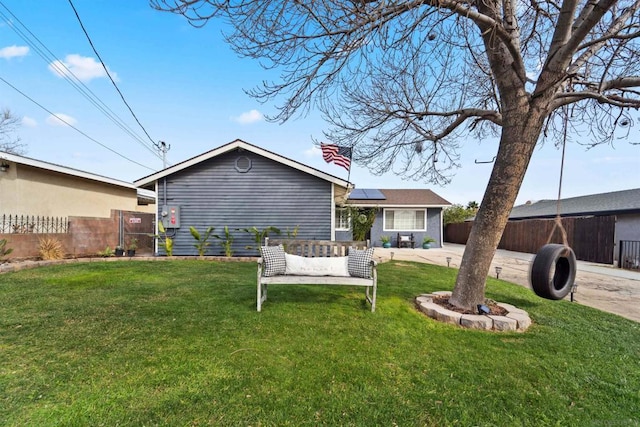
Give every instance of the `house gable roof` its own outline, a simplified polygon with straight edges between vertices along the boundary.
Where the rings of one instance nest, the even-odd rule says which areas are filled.
[[[560,200],[560,215],[564,216],[607,215],[612,214],[640,212],[640,188],[620,191],[562,199]],[[539,201],[517,206],[513,208],[509,218],[514,219],[537,218],[544,218],[555,217],[557,213],[557,200],[541,200]]]
[[[47,171],[54,172],[74,177],[98,182],[100,183],[112,185],[129,189],[136,190],[138,199],[147,203],[155,203],[155,192],[147,190],[140,189],[131,183],[115,179],[68,167],[27,157],[0,151],[0,160],[4,160],[15,163],[40,169]]]
[[[358,206],[366,207],[371,206],[406,207],[444,207],[452,204],[429,189],[378,189],[384,195],[384,199],[355,199],[349,198],[347,203]],[[368,189],[363,189],[366,193]]]
[[[131,183],[99,175],[76,169],[31,158],[4,152],[0,152],[0,160],[4,159],[11,162],[50,171],[85,179],[132,189],[136,189],[136,186]]]
[[[148,186],[157,180],[183,170],[207,160],[235,150],[245,150],[251,152],[309,174],[338,185],[347,188],[353,186],[349,182],[298,162],[238,139],[194,157],[155,173],[134,181],[134,184],[139,187],[143,187]]]

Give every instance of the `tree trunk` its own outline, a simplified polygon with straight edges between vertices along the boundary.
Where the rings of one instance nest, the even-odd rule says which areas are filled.
[[[541,131],[543,119],[539,111],[531,110],[527,104],[522,104],[510,114],[503,127],[499,148],[493,170],[468,240],[450,302],[459,307],[472,310],[484,302],[486,280],[492,261],[501,238]]]

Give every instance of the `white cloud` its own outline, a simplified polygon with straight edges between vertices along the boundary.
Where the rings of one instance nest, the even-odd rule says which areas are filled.
[[[321,149],[314,145],[315,146],[313,146],[306,150],[304,152],[305,157],[309,158],[314,157],[320,157],[322,152]]]
[[[236,117],[232,117],[231,119],[236,122],[242,124],[249,124],[257,122],[262,121],[264,118],[263,114],[257,110],[253,109],[243,113]]]
[[[27,126],[25,127],[30,127],[32,128],[37,126],[37,121],[31,117],[25,116],[22,118],[22,125]]]
[[[29,52],[29,47],[25,46],[19,46],[14,45],[8,46],[0,49],[0,58],[10,59],[16,57],[21,57],[26,56]]]
[[[76,119],[68,115],[61,113],[55,113],[55,114],[48,116],[46,120],[46,123],[52,126],[61,126],[74,125],[78,122]]]
[[[86,57],[76,54],[71,54],[66,56],[64,61],[57,60],[49,64],[48,69],[60,77],[63,77],[71,72],[81,81],[86,82],[96,78],[106,78],[107,75],[101,63],[90,57]],[[118,78],[116,73],[109,69],[109,73],[116,83]]]

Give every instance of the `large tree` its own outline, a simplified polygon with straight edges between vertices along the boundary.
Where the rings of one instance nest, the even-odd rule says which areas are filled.
[[[369,0],[237,0],[151,0],[152,7],[184,15],[196,27],[217,16],[232,24],[227,40],[240,55],[260,59],[264,67],[281,72],[278,82],[266,82],[249,93],[263,101],[281,101],[273,121],[283,121],[317,107],[332,126],[326,135],[335,143],[354,147],[354,160],[380,174],[391,170],[407,178],[444,183],[457,165],[459,143],[493,134],[500,139],[494,167],[464,253],[451,303],[468,309],[483,301],[487,274],[534,149],[544,138],[560,142],[567,118],[570,136],[578,133],[591,144],[608,143],[634,125],[628,110],[640,108],[640,0],[468,0],[411,0],[401,1]]]

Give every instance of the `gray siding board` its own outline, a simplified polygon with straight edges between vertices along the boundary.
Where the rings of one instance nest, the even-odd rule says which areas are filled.
[[[224,226],[228,226],[234,237],[234,255],[256,255],[255,251],[244,249],[248,245],[254,245],[253,236],[235,229],[255,227],[262,229],[268,226],[279,227],[284,234],[287,229],[292,230],[299,224],[298,238],[303,239],[329,240],[331,236],[331,183],[322,179],[250,152],[223,154],[181,171],[167,178],[167,204],[180,206],[180,227],[177,231],[174,246],[174,255],[196,255],[195,242],[189,232],[189,226],[195,226],[201,233],[209,226],[215,226],[214,234],[222,234]],[[245,156],[252,160],[252,168],[244,174],[235,170],[235,160],[240,156]],[[217,255],[221,253],[218,239],[212,239],[209,254]],[[159,184],[158,207],[160,212],[164,200],[162,180]]]
[[[618,261],[620,246],[620,241],[623,240],[640,241],[640,214],[619,214],[616,218],[615,235],[614,240],[615,244],[614,255],[614,260]]]

